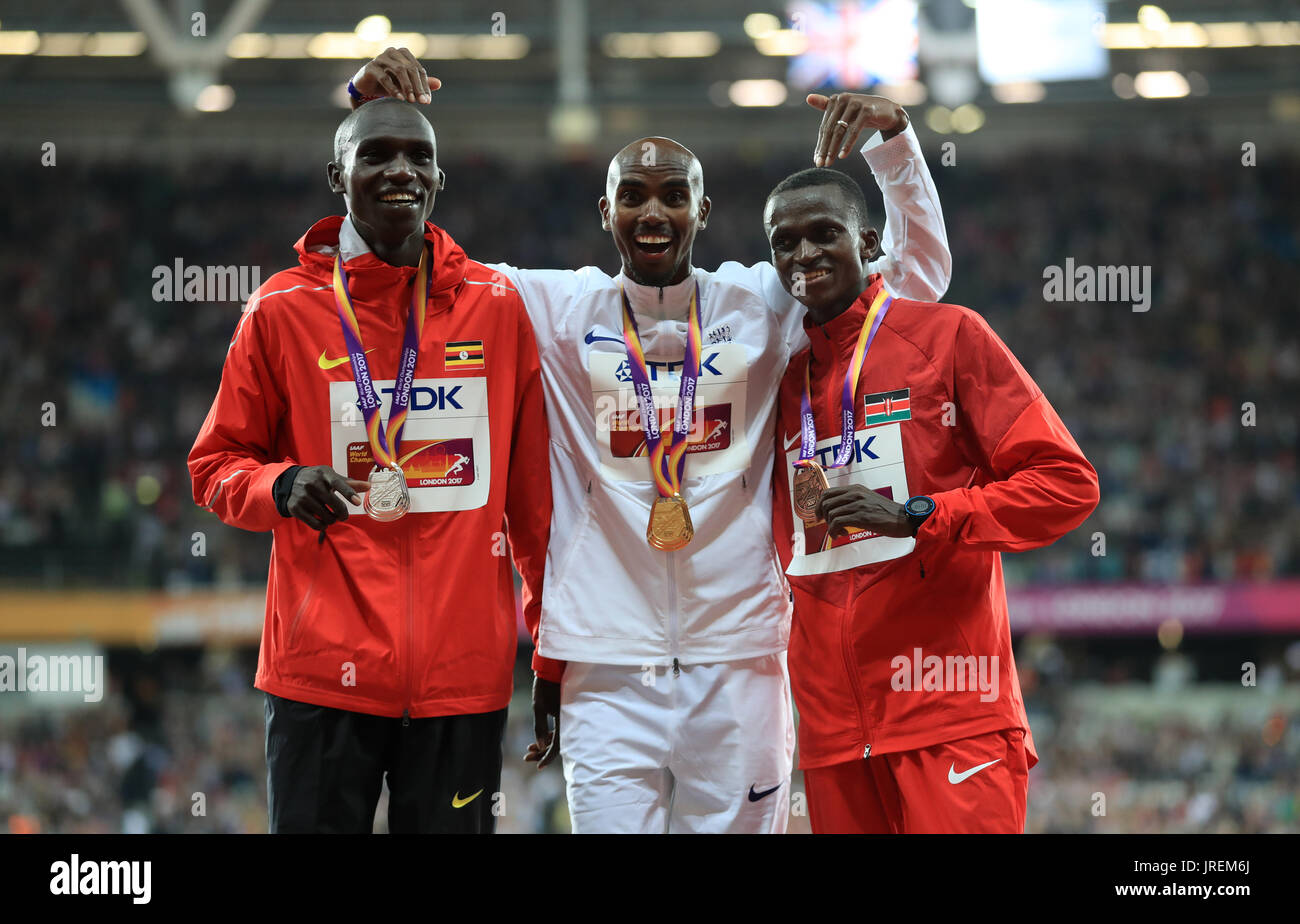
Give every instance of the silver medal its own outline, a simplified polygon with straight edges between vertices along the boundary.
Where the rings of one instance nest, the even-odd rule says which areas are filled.
[[[383,522],[393,521],[402,517],[410,510],[410,493],[404,474],[399,467],[391,468],[375,468],[367,478],[370,486],[365,496],[364,505],[365,512],[373,519]]]

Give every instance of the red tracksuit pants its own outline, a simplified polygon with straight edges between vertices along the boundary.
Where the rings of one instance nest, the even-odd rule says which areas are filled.
[[[1023,729],[1009,729],[907,751],[888,753],[860,760],[803,771],[811,826],[814,833],[1024,833],[1028,771]]]

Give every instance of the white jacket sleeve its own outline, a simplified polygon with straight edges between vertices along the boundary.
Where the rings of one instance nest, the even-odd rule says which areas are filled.
[[[869,265],[869,272],[881,274],[888,290],[898,296],[918,301],[939,301],[947,289],[951,279],[951,259],[939,197],[913,129],[910,123],[905,131],[885,142],[877,131],[860,149],[883,195],[886,218],[882,242],[883,256]]]
[[[583,271],[540,269],[522,269],[503,263],[485,264],[496,273],[501,273],[522,297],[534,330],[539,353],[544,355],[554,343],[564,317],[572,308],[575,296],[581,291],[583,283]]]

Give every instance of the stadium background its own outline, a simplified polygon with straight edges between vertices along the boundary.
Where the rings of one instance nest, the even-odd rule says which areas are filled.
[[[760,221],[763,196],[783,176],[808,164],[818,122],[797,82],[846,79],[907,104],[941,196],[955,268],[946,299],[981,311],[1043,388],[1101,475],[1102,504],[1083,526],[1047,550],[1004,557],[1019,667],[1041,760],[1029,782],[1029,832],[1300,831],[1300,520],[1297,516],[1300,246],[1300,17],[1296,3],[1096,3],[1082,77],[1001,80],[1018,58],[976,40],[974,2],[921,2],[915,70],[871,71],[909,42],[869,1],[833,13],[737,1],[640,3],[296,2],[128,3],[0,3],[0,186],[0,288],[6,299],[0,331],[0,649],[105,654],[110,688],[100,703],[36,693],[0,693],[0,831],[265,831],[262,696],[252,689],[270,538],[228,528],[193,505],[184,459],[211,400],[240,303],[155,301],[155,266],[257,266],[263,279],[292,262],[291,244],[317,217],[342,211],[323,181],[344,83],[366,57],[390,43],[410,44],[445,85],[430,109],[448,182],[433,216],[476,258],[540,267],[618,266],[594,210],[608,156],[634,136],[666,133],[700,153],[714,212],[696,248],[696,265],[767,259]],[[531,732],[524,639],[506,746],[504,832],[567,829],[559,766],[538,774],[520,760]],[[1071,259],[1078,265],[1151,266],[1152,304],[1046,302],[1043,271]],[[862,182],[878,218],[880,198],[856,157],[842,165]],[[1004,0],[1028,24],[1041,4]],[[191,814],[193,793],[205,793],[206,815]],[[788,51],[824,49],[800,63]]]

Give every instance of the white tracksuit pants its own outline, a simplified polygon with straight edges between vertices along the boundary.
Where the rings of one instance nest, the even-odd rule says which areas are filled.
[[[670,667],[646,668],[569,662],[563,676],[560,719],[561,754],[574,833],[784,833],[787,827],[795,732],[785,652],[745,660],[681,666],[678,674]]]

